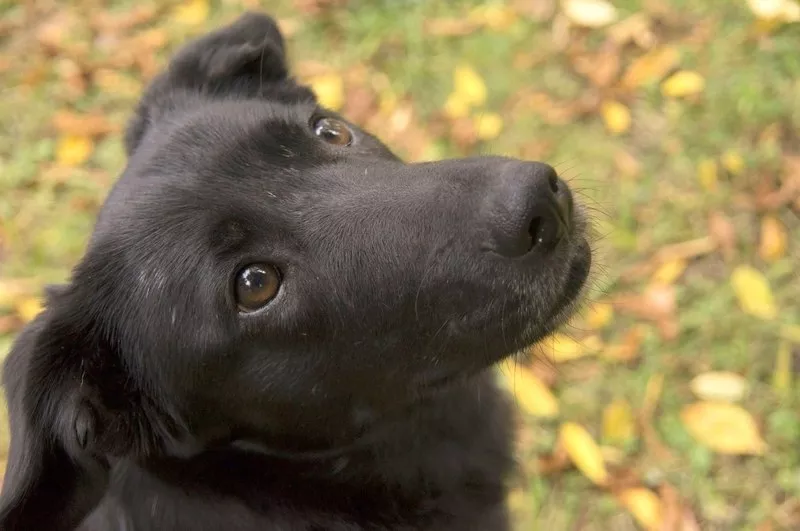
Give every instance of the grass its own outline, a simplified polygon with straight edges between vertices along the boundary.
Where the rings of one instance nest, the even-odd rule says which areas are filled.
[[[405,156],[417,159],[493,153],[551,161],[588,202],[602,237],[595,243],[602,267],[593,297],[604,302],[624,293],[642,296],[650,279],[628,274],[633,266],[650,263],[665,246],[708,236],[710,214],[723,215],[733,227],[732,257],[715,248],[690,259],[683,274],[670,285],[676,296],[677,336],[664,340],[650,319],[618,310],[608,326],[594,331],[580,318],[568,332],[576,337],[597,336],[608,347],[620,344],[635,325],[645,332],[634,361],[615,364],[598,355],[555,366],[554,387],[563,418],[578,422],[601,439],[603,410],[613,399],[623,399],[638,408],[654,375],[663,375],[665,385],[651,426],[676,459],[663,461],[640,434],[621,448],[620,465],[647,486],[673,485],[706,530],[797,529],[800,522],[800,386],[781,395],[771,383],[783,329],[800,324],[799,204],[759,210],[751,207],[761,187],[787,180],[786,159],[800,154],[800,27],[795,24],[755,37],[756,20],[744,2],[621,0],[615,3],[621,17],[662,14],[651,27],[655,48],[672,47],[680,52],[679,68],[698,71],[706,83],[700,95],[690,98],[665,97],[658,77],[629,92],[597,88],[576,71],[575,58],[592,54],[599,69],[603,54],[616,56],[625,68],[644,51],[634,45],[609,49],[610,29],[572,30],[569,39],[559,40],[559,21],[522,10],[550,2],[498,2],[490,5],[513,7],[511,22],[496,29],[484,27],[456,36],[431,35],[430,20],[464,20],[479,1],[428,2],[420,0],[349,0],[347,7],[309,15],[287,0],[259,3],[292,27],[289,54],[301,76],[322,66],[344,77],[348,93],[360,86],[380,101],[400,101],[383,116],[376,102],[362,120]],[[83,251],[102,198],[124,165],[120,133],[93,136],[91,156],[70,168],[58,162],[60,134],[52,124],[56,112],[99,113],[118,129],[128,117],[145,80],[139,63],[110,66],[122,53],[113,30],[91,34],[89,19],[104,14],[125,16],[133,10],[159,6],[143,24],[119,34],[125,38],[147,30],[161,31],[166,41],[152,50],[158,65],[185,39],[229,20],[255,1],[215,1],[197,25],[183,24],[164,3],[78,0],[69,2],[0,0],[0,350],[5,352],[25,319],[24,302],[38,295],[43,284],[64,281]],[[529,473],[512,499],[518,529],[636,530],[633,517],[611,497],[573,469],[547,475],[536,473],[536,457],[551,454],[556,444],[557,422],[524,416],[520,451]],[[727,456],[712,451],[689,435],[679,411],[694,399],[688,384],[695,375],[712,370],[734,371],[746,377],[750,391],[742,405],[755,418],[769,449],[762,457]],[[452,89],[452,69],[467,63],[485,79],[489,97],[475,116],[496,112],[503,120],[503,130],[490,141],[477,141],[469,121],[449,121],[441,112]],[[729,278],[735,267],[750,264],[767,278],[780,313],[775,319],[762,320],[742,311]],[[615,97],[631,111],[631,128],[619,135],[610,134],[595,103],[577,113],[578,104]],[[763,217],[773,216],[789,238],[787,248],[768,261],[759,250]],[[728,151],[744,160],[741,171],[719,169],[717,187],[704,187],[697,172],[704,160],[718,160]],[[396,109],[411,109],[410,128],[391,128]],[[529,103],[532,94],[546,94],[554,103],[537,108]],[[800,364],[800,344],[788,343],[795,360]],[[554,107],[566,108],[565,120],[551,115]]]

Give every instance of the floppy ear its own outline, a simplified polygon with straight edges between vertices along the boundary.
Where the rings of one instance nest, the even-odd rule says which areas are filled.
[[[11,443],[0,503],[0,529],[7,531],[46,529],[61,531],[75,528],[102,496],[108,479],[108,462],[92,453],[89,442],[95,421],[91,407],[81,395],[80,364],[72,350],[53,351],[47,336],[62,333],[55,329],[46,312],[28,326],[18,338],[3,367],[3,379],[9,411]]]
[[[201,94],[208,97],[224,97],[234,91],[239,97],[258,97],[274,89],[276,84],[287,83],[297,89],[289,77],[283,38],[275,21],[267,15],[250,12],[241,16],[230,25],[206,34],[182,47],[171,60],[166,71],[154,79],[139,105],[136,115],[131,122],[126,133],[126,148],[129,154],[136,148],[148,125],[158,119],[159,114],[175,106],[175,99],[193,93]]]
[[[11,438],[7,469],[0,499],[0,531],[67,531],[76,528],[102,498],[108,483],[110,466],[119,457],[137,458],[165,451],[169,435],[167,417],[138,391],[126,371],[118,354],[97,328],[92,326],[90,312],[67,289],[49,290],[49,306],[18,337],[3,367],[3,380],[9,411]]]

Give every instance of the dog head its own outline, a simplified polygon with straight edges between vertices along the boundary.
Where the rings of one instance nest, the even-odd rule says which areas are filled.
[[[386,415],[412,406],[435,390],[454,384],[547,335],[570,314],[589,272],[590,257],[583,214],[567,186],[549,165],[492,156],[419,164],[405,164],[375,137],[318,105],[312,92],[289,77],[281,35],[269,17],[249,13],[231,25],[184,46],[145,93],[125,137],[129,162],[102,209],[88,247],[69,284],[51,291],[46,310],[20,335],[5,366],[5,381],[11,414],[12,446],[0,517],[0,529],[68,529],[79,521],[102,494],[110,464],[117,458],[143,459],[158,454],[187,455],[221,441],[252,438],[274,448],[299,452],[345,446],[376,427]]]

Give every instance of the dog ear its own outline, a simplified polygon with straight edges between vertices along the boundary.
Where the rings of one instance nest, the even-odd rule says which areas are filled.
[[[71,287],[48,289],[48,307],[18,337],[3,367],[3,380],[9,412],[11,439],[7,468],[0,498],[0,531],[28,531],[39,530],[64,531],[75,529],[100,501],[107,487],[110,468],[114,460],[123,457],[139,458],[166,450],[165,417],[135,389],[118,354],[95,325],[85,302],[80,304]]]
[[[9,411],[11,442],[0,504],[0,530],[17,531],[40,529],[67,530],[75,528],[102,496],[108,480],[108,463],[91,452],[88,443],[92,435],[95,420],[91,407],[81,396],[80,366],[74,352],[49,339],[62,333],[46,311],[27,327],[18,338],[3,367],[3,379]]]
[[[247,12],[229,25],[204,35],[185,45],[177,52],[168,65],[167,70],[155,78],[144,95],[126,133],[125,145],[129,155],[136,148],[148,124],[158,119],[159,112],[174,106],[174,94],[183,92],[199,93],[209,97],[222,97],[233,91],[244,97],[258,97],[274,85],[286,82],[296,87],[289,77],[283,37],[275,21],[270,17],[261,13]]]

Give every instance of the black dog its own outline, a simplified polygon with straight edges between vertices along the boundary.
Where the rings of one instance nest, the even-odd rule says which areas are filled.
[[[512,460],[511,408],[494,383],[490,366],[550,333],[572,312],[590,269],[584,219],[564,182],[546,164],[491,157],[418,164],[404,164],[374,137],[317,105],[312,93],[288,76],[282,37],[270,17],[249,13],[231,25],[187,45],[148,89],[126,134],[129,163],[101,212],[86,253],[68,285],[49,289],[47,308],[19,337],[4,368],[13,437],[0,511],[2,531],[120,530],[187,531],[508,530],[504,498]]]

